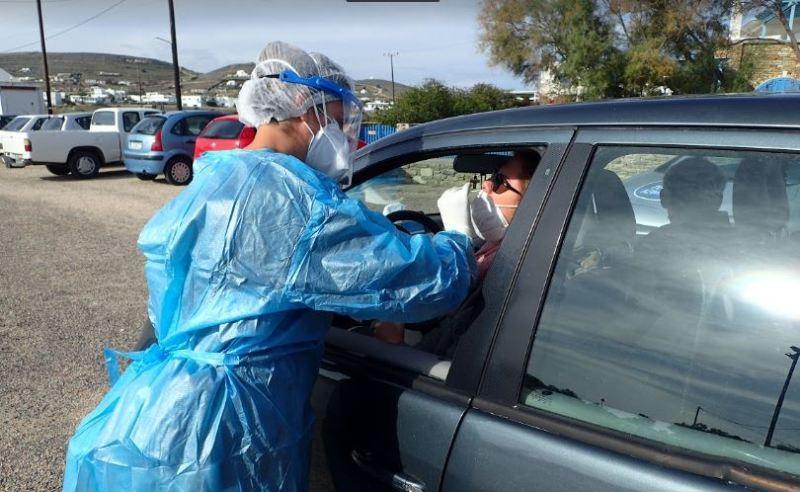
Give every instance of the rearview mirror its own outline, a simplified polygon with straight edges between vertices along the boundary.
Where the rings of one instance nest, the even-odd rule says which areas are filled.
[[[484,174],[482,175],[490,174],[507,162],[511,157],[507,155],[489,154],[464,154],[456,156],[453,162],[453,167],[456,172],[463,173]]]

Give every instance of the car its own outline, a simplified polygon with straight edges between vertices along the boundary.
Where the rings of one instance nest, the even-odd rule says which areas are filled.
[[[244,148],[252,142],[255,137],[256,131],[254,127],[247,126],[240,122],[237,115],[226,115],[217,117],[206,126],[198,137],[195,147],[194,158],[199,157],[203,152],[236,149]]]
[[[1,130],[10,122],[15,118],[16,118],[16,115],[0,115],[0,130]]]
[[[35,131],[22,131],[10,133],[5,137],[3,145],[4,159],[8,167],[24,167],[39,157],[38,149],[43,149],[42,142],[48,139],[49,132],[56,131],[85,131],[89,129],[91,120],[91,113],[85,112],[77,112],[75,113],[65,113],[51,116]],[[65,166],[48,164],[47,168],[52,174],[62,175],[69,171]],[[37,153],[31,152],[35,146]]]
[[[49,115],[21,115],[14,118],[6,124],[0,132],[0,158],[7,167],[24,167],[24,164],[17,162],[18,158],[9,156],[11,144],[10,143],[12,139],[23,133],[39,131],[41,128],[50,117]]]
[[[12,158],[23,165],[45,165],[51,173],[59,175],[71,175],[76,178],[89,179],[98,175],[101,166],[122,163],[122,148],[127,135],[135,125],[145,117],[160,112],[153,110],[140,108],[121,107],[98,109],[92,113],[89,131],[54,131],[42,132],[33,139],[31,134],[26,137],[21,134],[15,136],[17,143],[22,138],[21,146],[16,150]]]
[[[800,275],[800,101],[799,95],[747,95],[652,99],[510,109],[431,122],[386,137],[357,152],[351,194],[396,223],[416,219],[430,234],[442,227],[435,201],[445,188],[478,182],[492,172],[496,155],[523,148],[540,152],[541,160],[489,272],[464,303],[478,314],[468,317],[448,316],[451,341],[447,353],[421,349],[418,342],[446,325],[443,321],[407,328],[406,345],[392,345],[370,337],[370,321],[334,316],[311,402],[318,418],[312,482],[347,490],[715,490],[727,487],[784,490],[800,488],[800,383],[797,379]],[[664,174],[691,176],[701,170],[724,177],[725,187],[709,194],[723,198],[693,223],[680,223],[677,212],[658,210]],[[692,177],[683,192],[688,204],[712,184]]]
[[[157,175],[164,173],[167,182],[174,185],[186,185],[192,180],[192,165],[196,142],[198,137],[209,122],[221,114],[217,112],[201,111],[177,111],[146,118],[134,127],[127,139],[124,155],[124,162],[127,170],[143,180],[153,180]]]
[[[534,151],[542,157],[484,281],[477,283],[460,308],[440,319],[406,326],[405,344],[388,344],[371,336],[371,321],[333,316],[311,402],[317,416],[310,482],[343,491],[510,490],[716,490],[729,487],[765,490],[796,490],[800,485],[800,388],[794,374],[800,355],[797,332],[800,321],[800,138],[800,95],[747,96],[652,99],[522,108],[452,118],[416,126],[376,142],[355,153],[353,183],[346,192],[407,231],[406,222],[415,221],[420,234],[431,234],[443,228],[436,203],[443,190],[465,185],[474,189],[514,150]],[[636,198],[660,199],[665,175],[679,187],[664,192],[674,200],[663,221],[645,213]]]

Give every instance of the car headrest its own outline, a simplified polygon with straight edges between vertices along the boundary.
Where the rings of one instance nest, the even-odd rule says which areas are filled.
[[[453,162],[453,167],[456,172],[463,173],[486,174],[491,174],[500,167],[510,160],[511,155],[489,154],[462,154],[456,156]]]
[[[591,173],[586,181],[587,191],[583,195],[576,214],[583,213],[584,221],[581,231],[574,247],[598,248],[605,253],[611,252],[620,248],[627,249],[632,245],[636,232],[636,221],[632,205],[621,179],[614,172],[604,169]]]
[[[744,159],[739,165],[734,175],[732,195],[732,209],[734,222],[737,227],[744,226],[764,230],[770,232],[777,232],[786,226],[789,216],[789,206],[786,185],[786,175],[785,164],[779,160],[753,159]]]

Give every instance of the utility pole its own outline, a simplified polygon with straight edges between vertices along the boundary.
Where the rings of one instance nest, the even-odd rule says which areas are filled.
[[[168,0],[170,21],[171,41],[173,64],[175,91],[176,102],[178,110],[182,110],[181,83],[180,78],[180,68],[178,60],[177,46],[175,22],[174,7],[173,0]]]
[[[697,406],[697,407],[693,422],[692,427],[696,427],[698,420],[699,414],[702,409],[702,407],[701,406]]]
[[[389,57],[390,61],[391,74],[392,94],[392,104],[394,105],[396,100],[395,95],[395,82],[394,78],[393,59],[395,56],[399,55],[399,52],[391,52],[383,54]]]
[[[37,6],[41,46],[43,61],[44,75],[46,90],[46,94],[47,110],[48,114],[52,114],[52,109],[51,90],[49,76],[49,69],[48,65],[43,21],[43,16],[42,11],[41,0],[37,0]]]
[[[800,348],[795,346],[791,346],[792,353],[784,354],[792,360],[792,364],[791,365],[781,392],[775,407],[774,413],[772,418],[764,444],[765,447],[770,447],[773,435],[784,399],[786,393],[791,379],[799,358],[800,358]]]

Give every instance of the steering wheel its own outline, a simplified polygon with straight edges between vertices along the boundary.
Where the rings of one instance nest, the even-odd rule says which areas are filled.
[[[430,233],[435,234],[443,230],[442,226],[441,226],[428,216],[419,211],[405,210],[394,211],[385,216],[401,230],[407,233],[410,232],[397,223],[404,221],[411,221],[422,225],[426,233]]]

